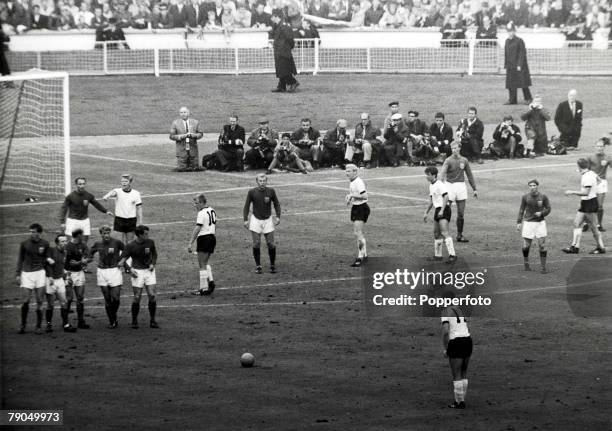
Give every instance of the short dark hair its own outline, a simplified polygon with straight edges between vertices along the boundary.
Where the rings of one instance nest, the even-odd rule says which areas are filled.
[[[58,244],[59,243],[59,239],[62,237],[66,237],[67,239],[67,235],[63,234],[65,233],[62,233],[58,234],[55,238],[55,244]]]
[[[503,120],[504,122],[508,120],[513,121],[513,119],[512,115],[507,115],[503,117]]]
[[[529,185],[534,184],[538,186],[539,186],[539,183],[537,179],[533,179],[529,181],[528,184]]]
[[[393,101],[389,103],[388,106],[390,107],[394,105],[398,105],[399,107],[399,102],[397,101]]]
[[[199,193],[201,194],[196,195],[195,200],[196,198],[198,202],[205,204],[208,201],[203,193]]]
[[[440,118],[444,120],[445,118],[444,114],[441,112],[437,112],[435,115],[435,119]]]
[[[41,233],[43,232],[43,226],[38,223],[32,223],[29,227],[30,230],[36,230],[36,232]]]
[[[136,236],[140,236],[144,234],[145,231],[149,231],[149,229],[147,226],[143,225],[138,225],[135,229],[134,233],[135,233]]]
[[[589,168],[590,165],[589,161],[585,158],[580,158],[577,160],[577,164],[581,169],[585,169]]]
[[[79,235],[83,235],[84,233],[83,229],[82,229],[79,228],[72,231],[72,237],[75,238],[79,236]]]
[[[414,110],[410,110],[408,113],[410,116],[410,114],[414,114],[415,117],[418,117],[419,116],[419,112]]]
[[[468,107],[468,112],[471,111],[475,111],[473,112],[477,114],[477,108],[473,106],[469,106],[471,107]]]
[[[310,124],[311,120],[308,118],[303,118],[302,117],[301,122],[309,122]]]
[[[438,175],[438,171],[437,167],[433,166],[430,166],[426,168],[424,172],[427,174],[433,175],[436,176]]]
[[[78,185],[78,181],[81,180],[85,181],[85,182],[87,181],[85,177],[79,176],[81,177],[76,177],[74,181],[76,185],[77,183]]]

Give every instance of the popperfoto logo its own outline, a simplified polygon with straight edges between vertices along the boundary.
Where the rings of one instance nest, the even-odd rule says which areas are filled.
[[[496,285],[495,277],[485,268],[472,268],[465,260],[459,260],[450,266],[442,262],[416,261],[410,262],[397,258],[372,258],[365,267],[362,282],[367,313],[372,316],[383,316],[395,315],[421,317],[438,317],[442,309],[452,305],[461,306],[467,316],[476,315],[491,315],[495,304],[492,294]]]

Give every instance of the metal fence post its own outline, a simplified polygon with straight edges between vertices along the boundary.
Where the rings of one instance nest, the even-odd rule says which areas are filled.
[[[319,54],[320,50],[319,47],[320,39],[316,38],[318,39],[314,39],[314,44],[315,42],[314,49],[314,68],[313,75],[317,75],[319,71]]]
[[[474,67],[474,61],[475,51],[476,39],[472,38],[468,40],[469,53],[468,58],[468,68],[467,72],[468,76],[472,76],[473,75]]]
[[[159,65],[159,50],[156,46],[153,51],[154,57],[154,73],[155,77],[159,77],[160,76]]]
[[[101,42],[103,45],[103,70],[105,74],[108,74],[109,73],[108,68],[108,59],[107,46],[106,42]]]
[[[234,48],[235,64],[235,74],[238,75],[239,73],[239,56],[238,58],[239,52],[239,48],[237,47]]]
[[[368,73],[371,72],[371,48],[369,47],[367,48],[366,49],[366,69]]]

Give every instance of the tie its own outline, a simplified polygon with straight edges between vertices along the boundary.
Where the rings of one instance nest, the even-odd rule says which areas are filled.
[[[188,120],[186,120],[184,121],[185,125],[185,129],[186,133],[189,133],[189,127]]]

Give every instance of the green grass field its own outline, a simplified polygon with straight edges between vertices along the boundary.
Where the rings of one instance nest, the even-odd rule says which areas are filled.
[[[277,174],[269,178],[284,208],[277,234],[279,274],[254,275],[250,235],[242,226],[242,207],[248,189],[254,185],[253,173],[225,174],[212,172],[180,174],[171,172],[174,151],[163,136],[180,105],[188,104],[210,132],[217,131],[230,110],[238,111],[247,130],[261,112],[290,129],[306,114],[324,129],[342,116],[352,119],[365,109],[381,122],[389,100],[400,99],[404,112],[415,107],[425,119],[441,108],[454,126],[467,105],[476,104],[489,126],[505,114],[502,77],[374,75],[302,76],[302,92],[293,96],[268,94],[273,82],[270,76],[215,77],[211,76],[71,78],[72,129],[76,136],[72,159],[74,175],[87,175],[90,189],[97,197],[116,186],[120,172],[129,171],[136,176],[134,187],[144,194],[144,218],[160,251],[157,273],[160,330],[129,328],[130,287],[126,278],[117,330],[107,330],[103,302],[93,274],[88,276],[86,314],[93,329],[69,335],[59,331],[59,311],[55,311],[55,333],[37,336],[32,333],[33,312],[28,335],[17,335],[19,295],[13,276],[17,248],[30,222],[41,221],[51,239],[57,229],[58,203],[1,208],[2,328],[2,397],[4,409],[63,409],[66,430],[134,429],[279,430],[605,430],[610,428],[610,317],[588,318],[571,313],[565,282],[578,262],[590,262],[604,274],[602,281],[612,277],[608,258],[588,257],[594,239],[585,234],[580,255],[564,255],[560,249],[568,244],[577,199],[563,196],[563,190],[577,187],[576,157],[591,152],[593,139],[609,131],[611,81],[602,79],[536,78],[536,87],[550,107],[562,99],[568,87],[577,87],[587,113],[582,150],[567,156],[549,156],[533,160],[504,160],[473,167],[481,198],[468,200],[466,230],[470,243],[456,245],[459,255],[474,267],[486,267],[497,282],[496,300],[503,313],[495,317],[471,318],[469,325],[475,344],[469,372],[468,410],[457,411],[446,408],[453,395],[447,360],[442,357],[438,318],[369,317],[364,303],[359,271],[349,267],[356,249],[344,196],[349,188],[345,174],[338,170],[321,170],[311,175]],[[431,223],[422,223],[428,188],[421,168],[399,167],[364,170],[373,214],[365,229],[370,257],[404,260],[409,266],[432,253]],[[527,180],[537,176],[554,209],[548,219],[549,275],[523,271],[515,217]],[[211,260],[217,288],[213,297],[193,297],[188,292],[197,286],[197,261],[184,249],[195,219],[190,197],[203,190],[218,214],[216,251]],[[255,354],[256,367],[241,369],[238,358],[245,350]],[[159,137],[92,138],[88,135],[159,134]],[[94,227],[111,221],[93,209],[90,213]],[[143,305],[141,322],[149,318]],[[612,228],[608,214],[603,224]],[[585,295],[584,302],[599,300]]]

